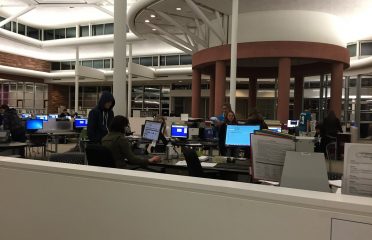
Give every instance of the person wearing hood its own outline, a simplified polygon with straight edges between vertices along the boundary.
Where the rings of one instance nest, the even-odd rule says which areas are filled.
[[[0,110],[0,111],[3,115],[3,129],[5,130],[9,130],[11,134],[11,137],[13,141],[24,142],[26,141],[25,130],[21,120],[18,115],[16,110],[13,108],[9,108],[9,106],[4,104],[5,105],[1,105]]]
[[[96,107],[92,109],[89,113],[88,120],[88,128],[87,126],[88,136],[89,140],[94,143],[101,143],[102,138],[108,133],[108,128],[113,120],[114,116],[113,108],[115,104],[115,100],[113,96],[110,92],[103,91]]]

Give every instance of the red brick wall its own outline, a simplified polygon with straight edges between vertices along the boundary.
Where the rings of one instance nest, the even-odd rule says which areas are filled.
[[[13,67],[28,69],[33,70],[46,72],[50,72],[51,65],[50,62],[33,58],[21,56],[13,54],[8,53],[0,52],[0,65],[3,65]]]
[[[48,113],[57,113],[58,111],[58,107],[63,106],[68,107],[69,95],[69,86],[57,85],[53,84],[49,84],[48,87]]]

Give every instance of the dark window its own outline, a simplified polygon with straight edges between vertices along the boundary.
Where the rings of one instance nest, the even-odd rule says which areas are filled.
[[[39,29],[34,28],[29,26],[27,26],[27,36],[28,36],[35,39],[40,39],[40,33]]]
[[[100,69],[102,69],[104,65],[103,60],[93,60],[93,68]]]
[[[63,28],[61,29],[55,29],[55,39],[64,39],[65,37],[65,29]]]
[[[75,70],[75,61],[71,61],[70,63],[71,65],[71,69],[74,70]]]
[[[92,36],[94,36],[103,35],[104,31],[103,33],[104,29],[104,25],[102,24],[98,24],[100,25],[92,25]]]
[[[372,42],[362,42],[361,45],[361,56],[367,56],[372,55]]]
[[[104,59],[104,68],[106,69],[110,69],[110,59]]]
[[[44,40],[53,40],[54,38],[54,30],[52,29],[48,30],[44,30]]]
[[[179,55],[172,55],[170,56],[166,56],[166,64],[167,66],[174,65],[179,65]]]
[[[84,60],[86,61],[82,61],[82,66],[91,67],[92,67],[92,60]]]
[[[9,23],[7,23],[2,27],[6,30],[12,31],[11,30],[11,22],[7,22]]]
[[[132,58],[132,62],[138,64],[140,64],[139,59],[137,56],[136,58]]]
[[[160,66],[165,66],[166,64],[166,56],[160,56]]]
[[[349,79],[349,87],[356,87],[356,79]]]
[[[60,70],[61,69],[60,64],[60,62],[52,62],[51,66],[52,70]]]
[[[141,57],[140,60],[140,64],[146,66],[152,66],[152,57]]]
[[[313,81],[315,82],[310,82],[310,88],[320,88],[320,82],[317,82]]]
[[[104,34],[108,35],[106,34],[113,34],[114,32],[114,24],[112,23],[108,23],[110,24],[105,24],[104,33]]]
[[[371,87],[372,85],[372,78],[363,78],[361,81],[361,86],[364,87]]]
[[[192,63],[192,56],[190,55],[181,55],[180,58],[180,65],[191,65]]]
[[[158,66],[158,56],[153,56],[153,66]]]
[[[261,83],[260,85],[259,83],[258,89],[275,89],[275,83]]]
[[[89,26],[80,26],[80,37],[90,36],[89,35]]]
[[[66,28],[66,38],[75,38],[76,36],[76,28],[74,27],[70,27],[72,28]]]
[[[26,33],[26,26],[22,24],[18,23],[18,34],[25,35]]]
[[[71,69],[70,62],[61,62],[61,70],[70,70]]]
[[[351,45],[347,45],[347,48],[349,52],[350,57],[355,57],[356,55],[356,51],[357,45],[355,44],[349,44]]]
[[[17,33],[17,23],[15,22],[11,22],[12,26],[12,31],[16,33]]]

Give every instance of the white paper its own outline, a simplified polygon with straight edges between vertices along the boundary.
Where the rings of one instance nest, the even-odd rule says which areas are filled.
[[[204,167],[214,167],[218,164],[217,163],[203,162],[201,162],[201,166]],[[179,161],[174,165],[181,166],[187,166],[187,165],[186,161]]]
[[[264,135],[252,135],[251,139],[252,163],[254,178],[259,179],[271,181],[275,181],[279,182],[280,180],[284,163],[286,151],[295,151],[295,144],[293,140],[284,138],[268,136]]]
[[[342,193],[347,194],[363,196],[372,196],[372,144],[365,144],[345,143],[344,162],[344,170],[342,186]]]

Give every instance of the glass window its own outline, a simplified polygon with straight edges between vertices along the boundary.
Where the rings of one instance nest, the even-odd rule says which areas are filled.
[[[15,22],[11,22],[12,26],[12,32],[18,33],[17,32],[17,23]]]
[[[152,66],[152,57],[141,57],[140,60],[140,64],[144,66]]]
[[[104,65],[103,60],[93,60],[93,68],[100,69],[102,69]]]
[[[372,55],[372,42],[362,42],[361,45],[361,56],[367,56]]]
[[[102,24],[98,24],[100,25],[92,25],[92,36],[94,36],[103,35],[104,31],[103,33],[104,29],[104,25]]]
[[[90,36],[89,35],[89,26],[80,26],[80,37]]]
[[[66,28],[66,38],[75,38],[76,36],[76,27],[69,27],[71,28]]]
[[[63,29],[55,29],[55,39],[64,39],[65,37],[65,28],[61,28]]]
[[[60,70],[61,69],[60,64],[60,62],[52,62],[51,67],[52,70]]]
[[[347,48],[349,52],[350,57],[355,57],[356,55],[356,51],[357,45],[355,44],[349,44],[351,45],[347,45]]]
[[[22,24],[18,23],[18,34],[25,35],[26,33],[26,26]]]
[[[11,30],[11,22],[7,22],[9,23],[7,23],[2,27],[6,30],[12,31]]]
[[[28,36],[35,39],[40,39],[40,33],[39,29],[34,28],[29,26],[27,26],[27,36]]]
[[[74,70],[75,70],[75,61],[71,61],[70,63],[71,65],[71,69]]]
[[[180,58],[180,64],[183,65],[191,65],[192,63],[192,56],[190,55],[181,55]]]
[[[138,57],[136,58],[132,58],[132,62],[138,64],[140,64],[140,61]]]
[[[54,30],[52,29],[48,30],[44,30],[44,40],[53,40],[54,38]]]
[[[170,56],[166,56],[166,64],[167,66],[174,65],[179,65],[179,55],[172,55]]]
[[[114,24],[112,23],[108,23],[110,24],[105,24],[104,33],[105,34],[113,34],[114,32]]]
[[[160,66],[165,66],[166,57],[164,56],[160,56]]]
[[[71,69],[70,62],[61,62],[61,70],[70,70]]]
[[[372,85],[372,78],[364,78],[362,79],[361,80],[361,86],[364,87],[371,87]]]
[[[153,66],[158,66],[158,56],[153,56]]]
[[[106,69],[110,69],[110,59],[104,59],[104,68]]]
[[[86,60],[82,61],[82,66],[91,67],[92,67],[92,60]]]

